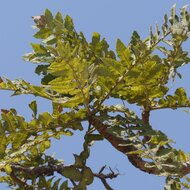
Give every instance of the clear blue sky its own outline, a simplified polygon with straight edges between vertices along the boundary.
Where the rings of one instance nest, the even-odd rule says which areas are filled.
[[[137,30],[144,39],[148,34],[149,26],[158,23],[162,23],[164,14],[169,12],[173,4],[176,3],[178,8],[190,3],[190,0],[142,0],[144,1],[136,0],[75,0],[58,0],[54,1],[42,0],[21,0],[17,1],[9,0],[2,0],[0,8],[0,19],[1,23],[0,34],[1,38],[0,51],[0,76],[5,76],[11,79],[19,78],[23,78],[28,81],[35,84],[39,84],[39,77],[33,73],[35,65],[22,61],[21,57],[23,54],[31,51],[30,42],[34,41],[33,35],[34,31],[31,27],[33,24],[31,16],[43,13],[46,8],[50,9],[55,14],[58,10],[65,15],[68,14],[73,18],[77,31],[82,31],[89,41],[93,32],[98,32],[107,39],[112,49],[115,49],[115,44],[117,37],[127,44],[133,30]],[[163,189],[164,179],[162,178],[144,173],[135,168],[128,162],[127,157],[114,150],[108,142],[98,142],[92,149],[92,155],[89,161],[89,165],[96,171],[104,165],[119,169],[121,175],[117,179],[110,182],[115,190],[126,189],[141,190],[159,190]],[[163,130],[168,136],[176,141],[175,147],[182,148],[186,151],[190,151],[190,140],[189,136],[190,132],[190,116],[181,110],[176,111],[168,110],[156,111],[152,114],[151,122],[154,128]],[[64,159],[66,164],[72,163],[72,153],[79,153],[82,147],[80,134],[70,138],[63,138],[61,142],[53,141],[53,145],[49,153],[55,152],[56,157]],[[10,97],[11,93],[7,92],[0,92],[0,108],[8,109],[13,107],[17,109],[19,114],[26,116],[29,120],[31,114],[28,110],[28,105],[34,97],[28,96]],[[180,71],[185,75],[182,81],[177,80],[177,84],[171,87],[174,89],[178,86],[182,86],[186,88],[190,96],[190,87],[189,83],[190,79],[190,66],[187,65]],[[50,102],[37,98],[41,112],[46,110],[50,110]],[[104,189],[100,182],[96,180],[95,184],[88,190]],[[9,188],[0,183],[0,189],[5,190]],[[186,43],[186,49],[190,50],[190,45]]]

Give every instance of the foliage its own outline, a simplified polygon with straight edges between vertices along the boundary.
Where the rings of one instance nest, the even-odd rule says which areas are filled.
[[[170,17],[164,15],[164,22],[162,26],[156,26],[155,33],[150,26],[150,34],[144,41],[135,30],[128,45],[126,45],[118,38],[116,45],[116,53],[110,49],[106,40],[101,38],[99,33],[94,33],[91,42],[87,42],[82,32],[76,32],[71,17],[67,15],[64,19],[59,12],[54,16],[48,9],[43,15],[33,17],[37,31],[34,37],[38,39],[40,43],[31,43],[32,52],[23,56],[24,60],[32,62],[36,65],[35,73],[41,76],[41,86],[35,86],[23,80],[16,80],[12,81],[6,78],[0,79],[0,89],[13,91],[13,96],[23,94],[32,94],[47,99],[52,102],[52,113],[38,113],[38,107],[36,101],[32,101],[29,106],[33,113],[30,121],[26,121],[24,117],[18,115],[15,109],[5,110],[1,109],[0,130],[0,168],[1,174],[0,181],[8,183],[12,189],[70,189],[85,189],[93,183],[94,177],[98,177],[107,189],[112,189],[106,181],[107,178],[113,178],[118,176],[112,170],[110,174],[103,174],[104,167],[98,174],[93,172],[86,162],[90,155],[90,149],[94,142],[106,139],[119,151],[125,154],[133,165],[144,172],[166,177],[165,190],[180,190],[184,188],[190,189],[188,174],[190,173],[190,156],[183,151],[172,148],[172,141],[162,131],[154,130],[149,122],[150,112],[158,109],[190,107],[190,101],[184,88],[179,88],[172,94],[170,94],[168,84],[172,79],[174,83],[176,77],[183,78],[178,69],[189,62],[188,52],[184,51],[182,45],[188,40],[190,32],[190,14],[187,10],[187,5],[180,10],[180,17],[176,13],[175,4],[171,10]],[[62,135],[71,135],[79,130],[85,130],[83,149],[79,155],[74,154],[75,162],[67,167],[63,162],[45,154],[46,150],[51,147],[52,138],[60,139]],[[133,104],[142,107],[142,119],[126,107],[125,103]],[[113,98],[122,100],[123,104],[119,105],[107,105],[105,101]],[[62,177],[54,176],[54,171]]]

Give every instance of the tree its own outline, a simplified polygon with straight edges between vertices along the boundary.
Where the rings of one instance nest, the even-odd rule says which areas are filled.
[[[172,141],[162,131],[154,130],[150,123],[150,113],[155,110],[184,108],[190,106],[190,101],[184,88],[177,88],[173,94],[170,93],[168,85],[169,80],[175,82],[176,77],[183,78],[178,69],[189,62],[188,52],[183,50],[183,43],[188,40],[190,32],[190,14],[187,10],[187,5],[180,10],[180,17],[176,13],[176,6],[173,5],[169,19],[165,14],[162,27],[157,26],[154,33],[150,27],[150,34],[144,41],[135,30],[127,47],[119,38],[116,44],[116,53],[110,49],[106,40],[101,38],[99,33],[94,33],[90,44],[85,38],[82,32],[78,33],[75,29],[71,17],[67,16],[63,19],[59,11],[55,16],[47,9],[43,15],[33,17],[38,32],[33,36],[40,40],[39,44],[32,43],[32,52],[23,56],[25,60],[37,64],[35,72],[41,76],[41,85],[35,86],[24,80],[16,80],[12,81],[6,78],[0,78],[0,89],[13,91],[13,95],[30,94],[47,99],[52,102],[52,113],[38,113],[38,107],[35,100],[30,103],[29,107],[33,113],[30,121],[26,121],[24,117],[17,114],[15,109],[6,110],[1,108],[0,131],[0,166],[1,174],[0,181],[8,183],[12,189],[87,189],[89,185],[93,183],[94,177],[98,177],[106,189],[112,189],[106,180],[118,177],[118,173],[113,172],[110,167],[110,173],[104,173],[105,165],[100,169],[99,173],[95,173],[86,163],[90,155],[90,149],[96,141],[106,140],[112,144],[113,148],[126,155],[133,166],[142,171],[159,176],[166,176],[165,190],[179,190],[185,188],[190,189],[188,173],[190,173],[190,156],[183,151],[172,148]],[[85,131],[82,153],[74,155],[75,161],[72,165],[66,165],[61,161],[45,154],[45,150],[50,147],[52,138],[60,139],[63,134],[69,136],[83,130]],[[128,109],[128,104],[135,104],[142,108],[142,118],[138,117],[134,112]],[[121,100],[121,104],[113,105],[111,101],[106,104],[105,100],[117,99]]]

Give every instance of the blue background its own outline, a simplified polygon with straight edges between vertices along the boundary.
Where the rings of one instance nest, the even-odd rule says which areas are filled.
[[[77,31],[82,31],[89,41],[93,32],[99,32],[101,36],[106,38],[110,45],[110,49],[115,49],[116,38],[120,38],[123,42],[127,44],[133,31],[137,30],[143,39],[148,36],[149,26],[157,23],[161,25],[165,13],[169,13],[170,9],[175,2],[178,9],[190,2],[190,1],[180,0],[176,1],[170,0],[145,0],[141,1],[135,0],[131,1],[127,0],[58,0],[54,1],[42,0],[21,0],[17,1],[7,0],[2,0],[0,8],[0,76],[5,76],[11,79],[22,78],[34,84],[39,84],[40,78],[33,73],[35,65],[24,62],[21,58],[23,54],[31,51],[30,43],[36,40],[32,37],[35,31],[30,27],[34,24],[30,16],[42,14],[46,8],[50,9],[55,14],[58,10],[64,15],[68,14],[73,18]],[[92,149],[91,157],[87,163],[97,172],[105,164],[112,167],[114,169],[118,169],[121,175],[116,179],[109,182],[115,190],[125,189],[162,190],[164,183],[164,178],[151,175],[142,172],[132,166],[128,161],[126,156],[114,150],[110,144],[105,141],[96,143]],[[171,138],[176,142],[175,147],[182,148],[186,151],[190,151],[190,140],[189,136],[190,130],[190,116],[181,109],[179,110],[172,110],[154,111],[151,115],[151,123],[154,128],[162,130]],[[79,153],[82,148],[82,133],[80,132],[72,137],[65,137],[60,141],[53,140],[52,144],[52,148],[47,152],[51,154],[55,152],[56,157],[65,160],[65,164],[70,164],[73,160],[72,153]],[[11,92],[0,91],[0,109],[8,109],[13,107],[17,109],[19,114],[23,115],[28,119],[32,116],[28,108],[28,104],[35,98],[29,95],[24,95],[16,97],[10,97]],[[189,80],[190,82],[190,66],[187,65],[180,69],[184,76],[182,80],[177,79],[175,84],[170,83],[171,91],[173,91],[179,86],[185,87],[190,96]],[[40,98],[36,98],[39,105],[39,113],[47,110],[51,111],[51,103]],[[91,190],[104,189],[104,188],[99,180],[95,180],[94,184],[87,189]],[[0,183],[0,189],[4,190],[9,189],[6,185]],[[190,47],[189,42],[185,44],[185,48],[188,52]],[[130,107],[140,113],[140,109],[133,106]]]

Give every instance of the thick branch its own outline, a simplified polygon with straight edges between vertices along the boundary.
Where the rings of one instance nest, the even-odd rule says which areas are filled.
[[[49,176],[54,174],[54,172],[57,172],[61,174],[62,170],[63,172],[64,166],[63,164],[53,164],[45,166],[41,166],[33,168],[31,168],[23,166],[16,164],[12,164],[11,167],[13,171],[22,172],[23,172],[28,175],[31,176],[33,176],[38,177],[44,175]]]
[[[144,123],[145,124],[149,124],[150,111],[148,110],[149,111],[145,110],[142,112],[142,119]]]
[[[128,140],[125,140],[121,138],[115,136],[111,134],[107,131],[107,126],[103,124],[100,120],[94,117],[91,117],[91,122],[93,125],[104,138],[108,140],[117,150],[123,153],[128,156],[129,161],[136,167],[145,172],[152,174],[159,175],[160,173],[160,172],[156,167],[148,168],[144,166],[147,164],[152,164],[148,162],[143,160],[138,154],[127,154],[133,151],[137,151],[137,148],[133,147],[135,146],[130,145],[128,145],[132,143]],[[128,146],[123,146],[123,145],[127,145]]]
[[[142,113],[142,121],[143,121],[145,125],[149,125],[150,111],[151,110],[148,110],[144,109]],[[145,136],[144,138],[144,142],[148,142],[150,139],[150,137],[149,136]]]
[[[138,149],[132,145],[131,146],[131,141],[120,138],[109,133],[108,130],[107,126],[101,122],[98,118],[94,117],[91,116],[90,120],[92,124],[104,138],[108,140],[112,145],[114,147],[119,151],[125,154],[128,158],[132,165],[144,172],[151,174],[157,175],[161,175],[162,173],[162,171],[157,168],[154,163],[155,162],[149,162],[144,160],[137,154],[127,154],[134,151],[137,151]],[[190,173],[190,162],[186,162],[188,163],[184,163],[181,167],[178,168],[177,165],[175,169],[173,169],[173,171],[174,173],[181,177],[182,177]],[[150,165],[152,166],[151,168],[147,167],[146,166],[146,165]]]

